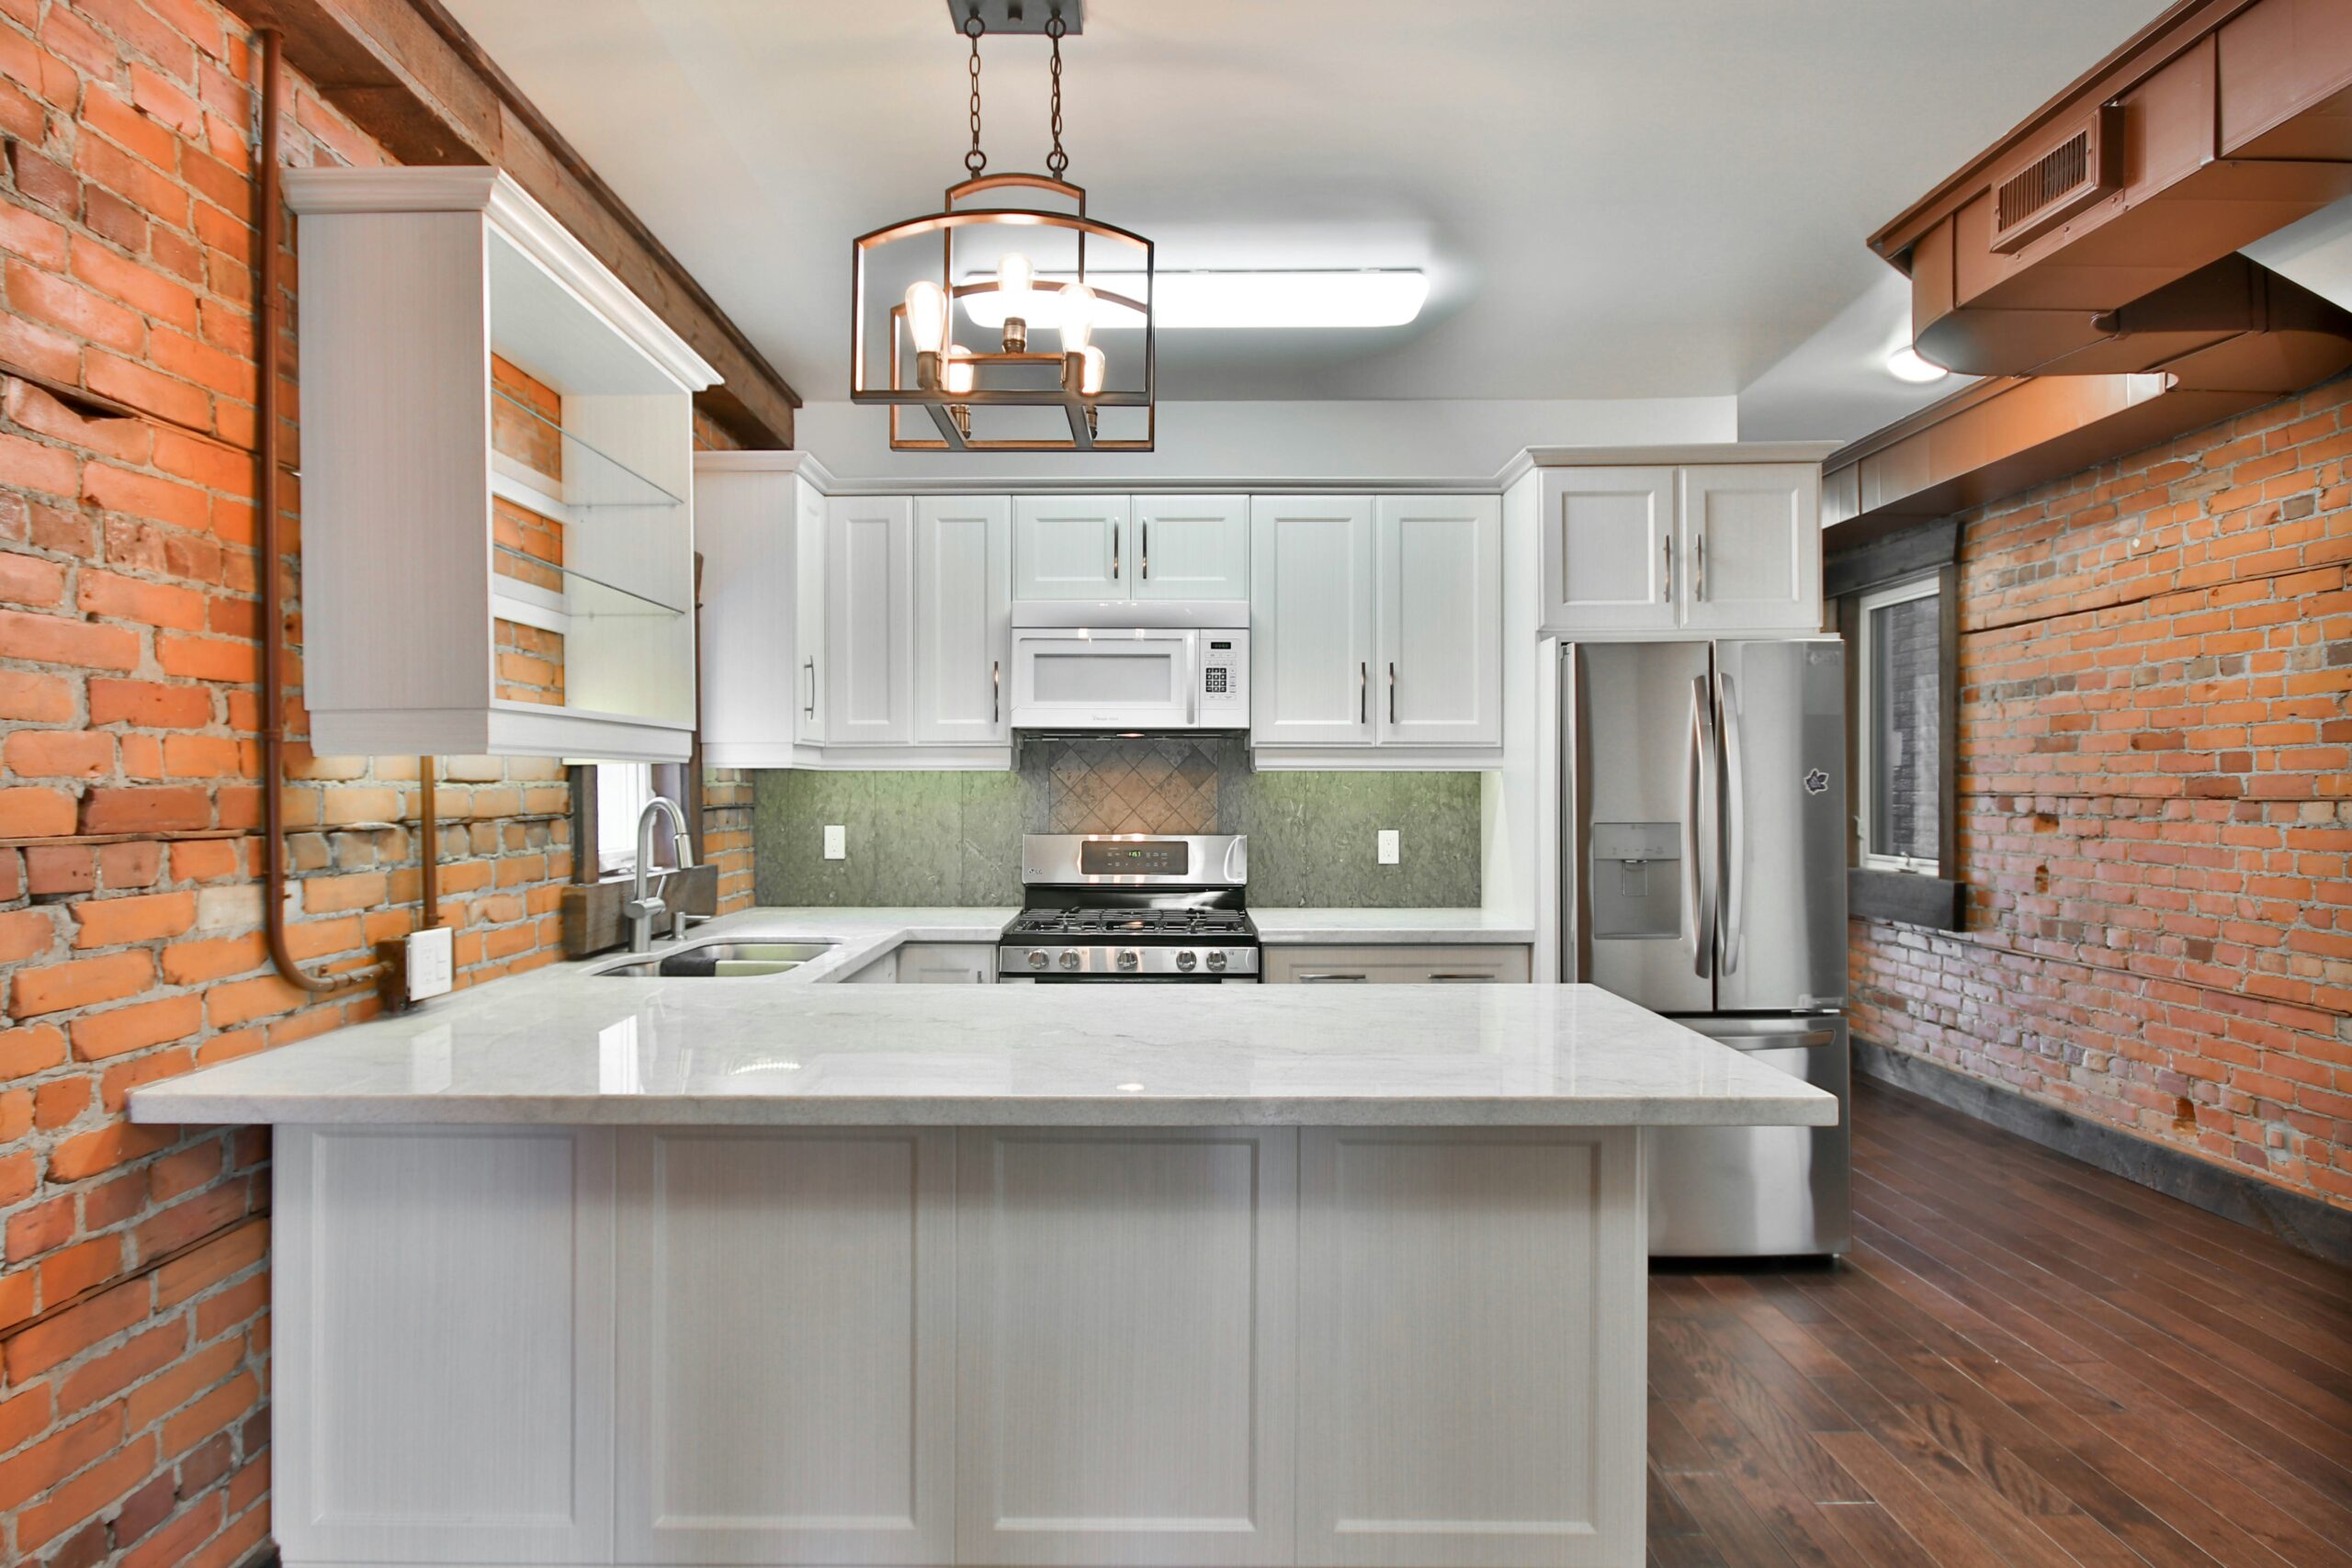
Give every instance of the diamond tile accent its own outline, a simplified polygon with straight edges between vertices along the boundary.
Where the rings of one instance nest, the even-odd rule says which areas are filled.
[[[1157,738],[1146,739],[1114,739],[1055,742],[1046,767],[1046,831],[1057,833],[1120,832],[1205,833],[1219,831],[1218,790],[1222,741]]]

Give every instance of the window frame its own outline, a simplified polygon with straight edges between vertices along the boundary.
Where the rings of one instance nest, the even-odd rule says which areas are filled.
[[[1932,570],[1869,590],[1855,596],[1856,710],[1853,730],[1856,742],[1855,792],[1856,864],[1865,870],[1929,876],[1942,875],[1941,852],[1934,857],[1883,853],[1873,850],[1874,764],[1878,741],[1872,617],[1875,611],[1924,599],[1939,599],[1946,590],[1942,570]],[[1953,738],[1945,734],[1946,694],[1939,692],[1935,712],[1939,771],[1952,764],[1947,750]],[[1938,821],[1939,843],[1949,825]],[[1944,808],[1939,791],[1939,815]]]

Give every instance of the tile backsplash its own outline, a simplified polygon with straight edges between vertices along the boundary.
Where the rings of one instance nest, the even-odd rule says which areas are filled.
[[[758,902],[773,905],[985,905],[1019,903],[1019,837],[1025,832],[1233,832],[1250,836],[1252,903],[1269,907],[1475,907],[1480,902],[1481,776],[1475,773],[1253,773],[1240,739],[1167,738],[1035,741],[1023,747],[1018,771],[1007,773],[834,773],[765,770],[754,775],[754,861]],[[1374,850],[1380,829],[1401,831],[1401,864],[1379,866]],[[822,859],[822,831],[829,823],[845,828],[847,859]]]

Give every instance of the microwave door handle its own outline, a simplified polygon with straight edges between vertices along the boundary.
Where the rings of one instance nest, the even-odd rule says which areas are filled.
[[[1691,945],[1694,972],[1702,978],[1712,977],[1715,929],[1714,892],[1711,849],[1702,833],[1702,815],[1712,817],[1706,810],[1714,743],[1706,676],[1693,677],[1686,778],[1683,844],[1686,888],[1692,916],[1687,933]]]
[[[1741,725],[1733,678],[1727,672],[1719,678],[1719,705],[1724,761],[1721,807],[1725,825],[1721,959],[1720,973],[1727,976],[1737,970],[1744,933],[1747,841],[1747,809]]]
[[[1181,646],[1184,651],[1183,662],[1186,671],[1187,692],[1186,724],[1188,728],[1199,728],[1202,688],[1204,682],[1204,665],[1199,632],[1187,633]]]

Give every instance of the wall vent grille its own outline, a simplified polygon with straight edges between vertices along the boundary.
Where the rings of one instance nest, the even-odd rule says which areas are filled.
[[[2113,134],[2120,107],[2109,105],[2075,126],[2063,140],[1993,181],[1994,231],[1991,248],[1996,252],[2013,252],[2119,188],[2118,169],[2120,138]]]

